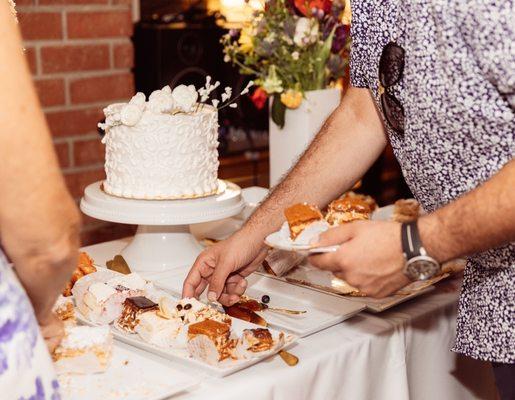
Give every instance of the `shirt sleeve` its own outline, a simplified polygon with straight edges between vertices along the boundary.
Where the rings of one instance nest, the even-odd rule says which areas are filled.
[[[467,1],[458,1],[456,5],[460,23],[460,31],[466,43],[471,50],[477,64],[487,80],[496,87],[499,92],[509,103],[512,109],[515,109],[515,1],[511,0],[498,1],[492,0],[471,0]]]
[[[364,14],[363,6],[361,1],[351,1],[352,18],[351,27],[351,37],[350,68],[350,82],[351,86],[361,88],[369,88],[369,85],[367,77],[367,70],[369,67],[369,49],[370,43],[368,43],[366,32],[366,27],[363,14]]]

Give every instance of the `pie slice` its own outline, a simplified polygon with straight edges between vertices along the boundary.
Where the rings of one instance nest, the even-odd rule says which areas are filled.
[[[318,207],[305,203],[300,203],[291,206],[285,209],[284,213],[289,226],[290,234],[290,238],[294,240],[305,230],[307,226],[317,221],[323,220],[323,216]]]

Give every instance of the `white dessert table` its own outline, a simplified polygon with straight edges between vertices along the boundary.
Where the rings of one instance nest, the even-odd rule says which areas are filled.
[[[278,356],[222,379],[209,376],[201,371],[170,362],[177,370],[201,377],[203,383],[199,387],[175,396],[172,400],[327,400],[331,399],[360,400],[426,400],[495,399],[495,386],[489,364],[458,356],[450,351],[454,339],[456,310],[460,280],[456,279],[440,283],[434,291],[380,314],[363,313],[340,324],[300,340],[290,351],[299,357],[300,361],[296,367],[288,367]],[[120,252],[130,239],[108,242],[84,248],[99,265]],[[148,278],[165,274],[145,273]],[[91,400],[97,399],[92,392]]]

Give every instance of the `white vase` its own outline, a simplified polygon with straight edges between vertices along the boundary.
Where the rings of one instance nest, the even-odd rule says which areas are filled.
[[[309,91],[305,93],[305,98],[298,109],[287,109],[285,116],[285,124],[282,129],[277,126],[270,117],[269,134],[270,168],[270,187],[276,185],[284,174],[292,167],[299,157],[309,145],[322,126],[325,121],[339,104],[341,99],[341,90],[337,88],[330,88],[321,90]]]

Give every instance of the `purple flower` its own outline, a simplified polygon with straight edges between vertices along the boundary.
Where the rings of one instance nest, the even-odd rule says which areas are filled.
[[[341,25],[336,28],[332,44],[331,51],[332,53],[337,54],[341,52],[344,48],[346,44],[348,36],[348,32],[346,27],[342,25]]]
[[[239,29],[230,29],[229,32],[229,36],[233,39],[237,39],[240,35],[241,30]]]

